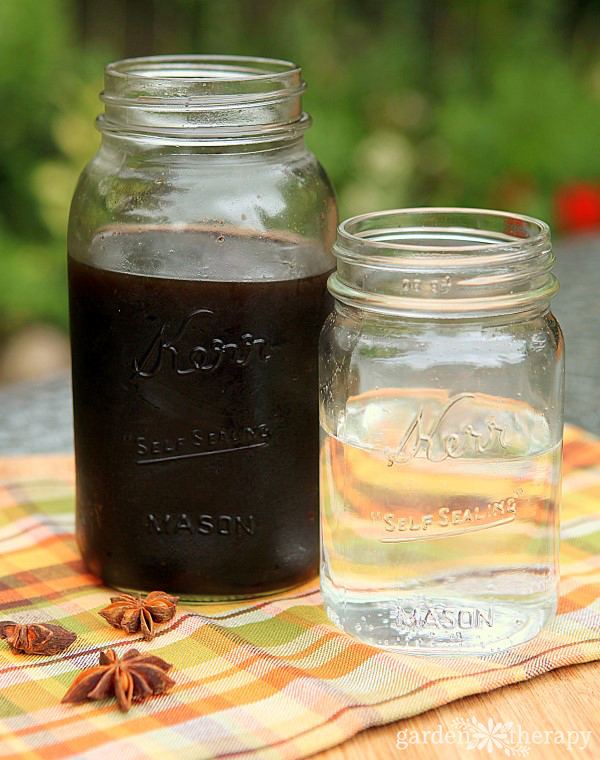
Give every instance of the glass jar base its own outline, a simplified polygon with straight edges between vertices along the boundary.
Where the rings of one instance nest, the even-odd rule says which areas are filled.
[[[479,656],[492,655],[532,640],[555,616],[557,600],[556,594],[541,594],[525,602],[496,598],[471,596],[449,597],[426,597],[422,594],[399,595],[385,599],[381,597],[349,595],[338,590],[331,594],[331,589],[323,588],[323,602],[327,615],[336,626],[367,644],[390,651],[429,656]]]

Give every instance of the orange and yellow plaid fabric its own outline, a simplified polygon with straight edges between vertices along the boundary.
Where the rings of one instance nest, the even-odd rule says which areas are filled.
[[[562,594],[557,621],[535,640],[511,651],[484,658],[423,658],[385,653],[356,641],[330,625],[321,607],[317,581],[283,596],[255,602],[178,608],[176,617],[150,643],[108,627],[96,612],[108,603],[110,592],[83,568],[73,537],[73,475],[71,459],[2,460],[0,469],[0,619],[57,622],[77,634],[79,639],[63,654],[47,657],[13,655],[3,641],[0,647],[0,756],[39,759],[71,758],[135,760],[142,759],[256,758],[278,760],[304,757],[341,742],[365,728],[416,714],[467,695],[524,680],[564,665],[600,658],[600,441],[570,427],[565,438],[562,550]],[[121,654],[132,646],[173,663],[174,690],[120,713],[114,701],[70,705],[59,702],[78,671],[97,663],[99,651],[111,647]]]

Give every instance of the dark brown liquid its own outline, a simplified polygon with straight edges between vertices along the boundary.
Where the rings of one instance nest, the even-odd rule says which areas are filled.
[[[77,477],[77,531],[82,554],[89,567],[109,584],[122,588],[163,590],[208,597],[265,593],[300,583],[316,572],[318,548],[318,441],[317,352],[318,335],[327,311],[326,273],[298,279],[236,282],[180,279],[122,273],[89,267],[70,257],[69,268]]]

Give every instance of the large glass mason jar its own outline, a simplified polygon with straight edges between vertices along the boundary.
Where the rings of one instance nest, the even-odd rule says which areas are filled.
[[[330,251],[337,222],[334,196],[328,178],[302,138],[311,121],[300,106],[304,86],[298,66],[280,60],[199,56],[132,59],[111,64],[106,69],[101,149],[82,174],[72,205],[69,233],[69,267],[77,484],[77,536],[86,565],[109,584],[129,591],[159,589],[201,599],[253,596],[292,587],[314,574],[318,567],[318,335],[329,308],[325,282],[335,263]]]
[[[352,218],[341,224],[334,248],[338,266],[328,283],[336,305],[322,332],[320,354],[322,592],[328,616],[341,628],[372,645],[409,652],[446,655],[492,653],[530,639],[554,616],[557,602],[559,505],[561,474],[564,352],[561,331],[549,305],[559,285],[550,271],[554,261],[547,224],[531,218],[495,211],[442,208],[380,212]]]

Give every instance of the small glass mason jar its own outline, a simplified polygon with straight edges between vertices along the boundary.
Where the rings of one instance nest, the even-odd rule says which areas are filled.
[[[322,331],[320,352],[321,485],[321,586],[326,613],[340,628],[372,645],[417,654],[490,654],[532,639],[554,615],[557,603],[559,510],[563,416],[564,347],[560,328],[549,307],[559,285],[550,271],[554,262],[548,226],[535,219],[504,212],[469,209],[435,208],[379,212],[351,218],[340,225],[334,249],[338,265],[328,284],[336,304]]]
[[[302,583],[318,571],[318,404],[317,347],[321,327],[330,307],[325,283],[336,262],[330,252],[338,219],[334,195],[325,173],[303,140],[311,118],[300,107],[304,84],[296,64],[270,59],[212,56],[126,59],[107,66],[99,128],[103,135],[101,148],[82,174],[72,204],[68,241],[77,490],[77,537],[84,560],[107,584],[126,590],[164,590],[197,600],[238,598],[275,592]]]

